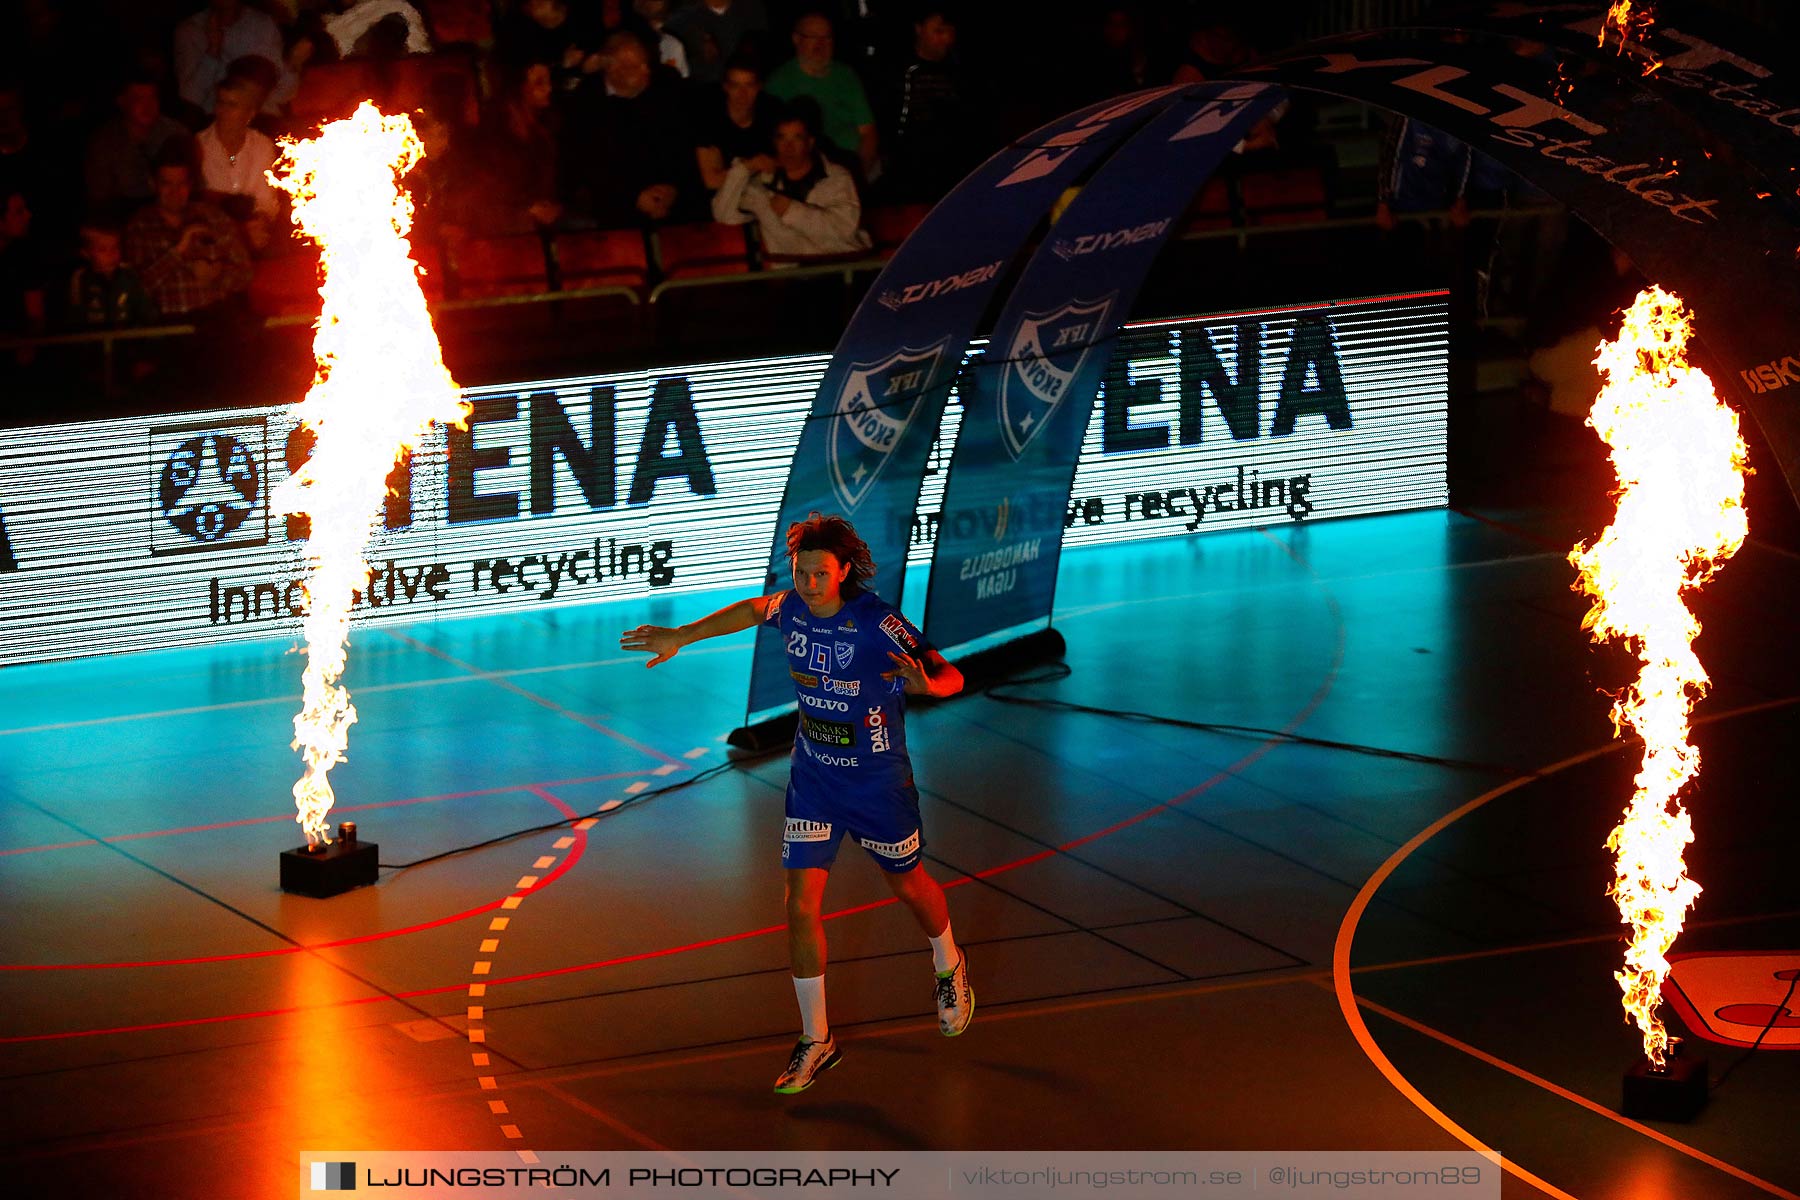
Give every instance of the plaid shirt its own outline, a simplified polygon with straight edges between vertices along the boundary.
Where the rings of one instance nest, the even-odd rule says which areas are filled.
[[[247,289],[253,276],[249,251],[235,225],[215,206],[202,202],[190,203],[177,223],[170,225],[154,204],[136,213],[126,227],[123,246],[125,260],[136,268],[145,287],[165,316],[174,317],[201,309]],[[195,258],[183,258],[176,249],[185,228],[199,224],[208,230],[210,244],[200,248]],[[194,263],[205,260],[217,262],[222,270],[210,281],[202,282],[193,271]]]

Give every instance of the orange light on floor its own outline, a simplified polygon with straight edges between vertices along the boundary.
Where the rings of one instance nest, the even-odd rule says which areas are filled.
[[[362,556],[384,501],[388,475],[402,455],[418,444],[433,423],[461,423],[469,410],[444,364],[407,239],[414,211],[400,180],[423,156],[422,145],[406,115],[387,116],[365,101],[349,119],[328,123],[314,139],[281,142],[281,157],[268,177],[293,198],[293,221],[322,251],[321,314],[315,329],[316,376],[298,412],[302,425],[315,436],[311,457],[271,494],[276,511],[307,517],[304,636],[303,709],[295,719],[295,746],[303,755],[304,771],[293,791],[309,846],[329,841],[327,815],[334,801],[327,773],[345,758],[349,727],[357,718],[347,690],[338,683],[345,667],[351,610],[371,571]]]
[[[1670,1040],[1657,1013],[1669,950],[1701,888],[1687,875],[1682,852],[1694,835],[1678,793],[1699,771],[1699,754],[1688,740],[1690,711],[1709,681],[1691,645],[1700,627],[1681,595],[1700,586],[1740,547],[1748,531],[1743,496],[1747,452],[1734,411],[1719,401],[1709,378],[1685,360],[1691,323],[1678,297],[1652,286],[1626,311],[1618,339],[1600,345],[1596,364],[1605,380],[1587,420],[1609,446],[1618,482],[1615,519],[1592,545],[1577,545],[1568,557],[1581,576],[1573,587],[1595,598],[1582,624],[1598,642],[1612,637],[1626,642],[1643,662],[1637,679],[1614,699],[1615,735],[1630,727],[1645,743],[1635,794],[1606,844],[1616,855],[1616,876],[1609,890],[1632,934],[1623,969],[1616,973],[1628,1017],[1642,1032],[1644,1052],[1652,1068],[1663,1069]]]

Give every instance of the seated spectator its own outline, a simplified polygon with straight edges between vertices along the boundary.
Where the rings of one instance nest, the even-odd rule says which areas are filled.
[[[720,83],[726,65],[743,49],[761,50],[759,43],[769,28],[767,13],[762,0],[696,0],[669,15],[667,29],[684,43],[691,78],[703,84]]]
[[[959,183],[992,147],[992,137],[985,132],[987,107],[975,93],[975,84],[954,56],[957,30],[952,13],[944,7],[928,5],[917,10],[911,57],[899,70],[885,96],[887,156],[882,180],[888,196],[898,202],[934,202]]]
[[[259,253],[268,247],[279,207],[277,195],[264,174],[277,158],[273,140],[250,125],[262,105],[264,91],[253,82],[241,76],[228,78],[220,84],[215,102],[213,123],[196,135],[202,186],[207,199],[219,205],[238,224],[250,249]]]
[[[541,62],[510,72],[497,105],[491,110],[477,138],[475,177],[461,183],[478,193],[480,232],[492,234],[513,233],[555,224],[562,214],[557,184],[560,156],[560,114],[553,104],[551,67]]]
[[[211,114],[218,86],[234,61],[249,56],[259,57],[278,67],[278,81],[265,101],[265,112],[276,113],[292,96],[298,84],[298,69],[284,50],[281,32],[271,16],[238,0],[209,0],[206,8],[177,24],[173,43],[176,80],[181,99],[203,113]],[[304,40],[296,45],[310,47]]]
[[[128,326],[153,324],[159,316],[158,308],[135,271],[123,263],[121,226],[106,219],[84,221],[80,229],[82,265],[71,274],[67,291],[64,323],[75,330],[115,329]]]
[[[670,0],[633,0],[633,10],[653,39],[656,53],[661,65],[669,68],[685,79],[691,75],[684,43],[666,28],[666,20],[670,6]]]
[[[822,114],[823,150],[845,163],[859,166],[865,180],[877,175],[879,148],[874,116],[860,79],[852,68],[835,60],[832,22],[821,12],[811,12],[798,18],[791,37],[797,56],[772,72],[766,85],[770,94],[788,103],[803,95],[817,103]]]
[[[752,56],[740,54],[725,70],[722,86],[701,108],[696,119],[696,162],[703,184],[709,192],[716,192],[724,182],[727,169],[733,160],[767,156],[773,153],[775,122],[781,110],[780,103],[763,91],[762,75]]]
[[[870,237],[860,226],[861,205],[851,173],[818,152],[817,119],[803,103],[780,117],[775,128],[775,155],[733,160],[711,206],[715,220],[736,226],[754,221],[765,255],[775,258],[845,255],[869,248]]]
[[[150,167],[169,145],[185,141],[189,132],[178,122],[163,114],[156,82],[148,75],[134,75],[123,82],[116,94],[117,115],[97,129],[88,143],[85,161],[87,208],[123,218],[126,213],[151,199],[156,192]]]
[[[156,199],[132,217],[125,228],[125,259],[138,271],[147,290],[165,316],[191,318],[209,310],[221,309],[250,286],[252,271],[249,251],[233,222],[217,206],[193,199],[195,170],[186,145],[168,148],[155,168]]]
[[[47,270],[42,248],[31,235],[32,214],[24,192],[14,181],[0,183],[0,334],[15,336],[40,333],[45,325],[45,289]]]
[[[635,35],[621,30],[608,37],[601,50],[605,60],[603,93],[588,99],[579,125],[584,143],[564,147],[571,155],[569,175],[590,216],[602,225],[621,225],[641,219],[664,221],[686,209],[697,210],[692,143],[678,92],[679,80],[653,67],[649,48]]]

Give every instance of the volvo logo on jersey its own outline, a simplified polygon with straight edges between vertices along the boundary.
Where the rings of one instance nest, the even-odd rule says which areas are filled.
[[[927,382],[936,374],[947,343],[947,338],[925,349],[901,348],[878,362],[855,364],[847,374],[837,406],[827,449],[834,490],[847,509],[856,509],[895,451],[921,407]]]
[[[1028,314],[1021,322],[1006,354],[1007,368],[1002,376],[999,413],[1004,445],[1014,460],[1042,429],[1069,391],[1069,386],[1095,348],[1096,332],[1111,329],[1105,320],[1117,295],[1116,291],[1092,301],[1074,300],[1053,310]]]

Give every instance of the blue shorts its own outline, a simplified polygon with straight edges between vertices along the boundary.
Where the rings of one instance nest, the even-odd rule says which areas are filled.
[[[870,795],[836,791],[834,795],[804,784],[797,789],[792,779],[787,786],[782,858],[785,869],[829,868],[835,859],[840,839],[847,834],[863,847],[882,869],[894,874],[909,871],[920,864],[923,846],[917,790],[909,783],[898,789]]]

